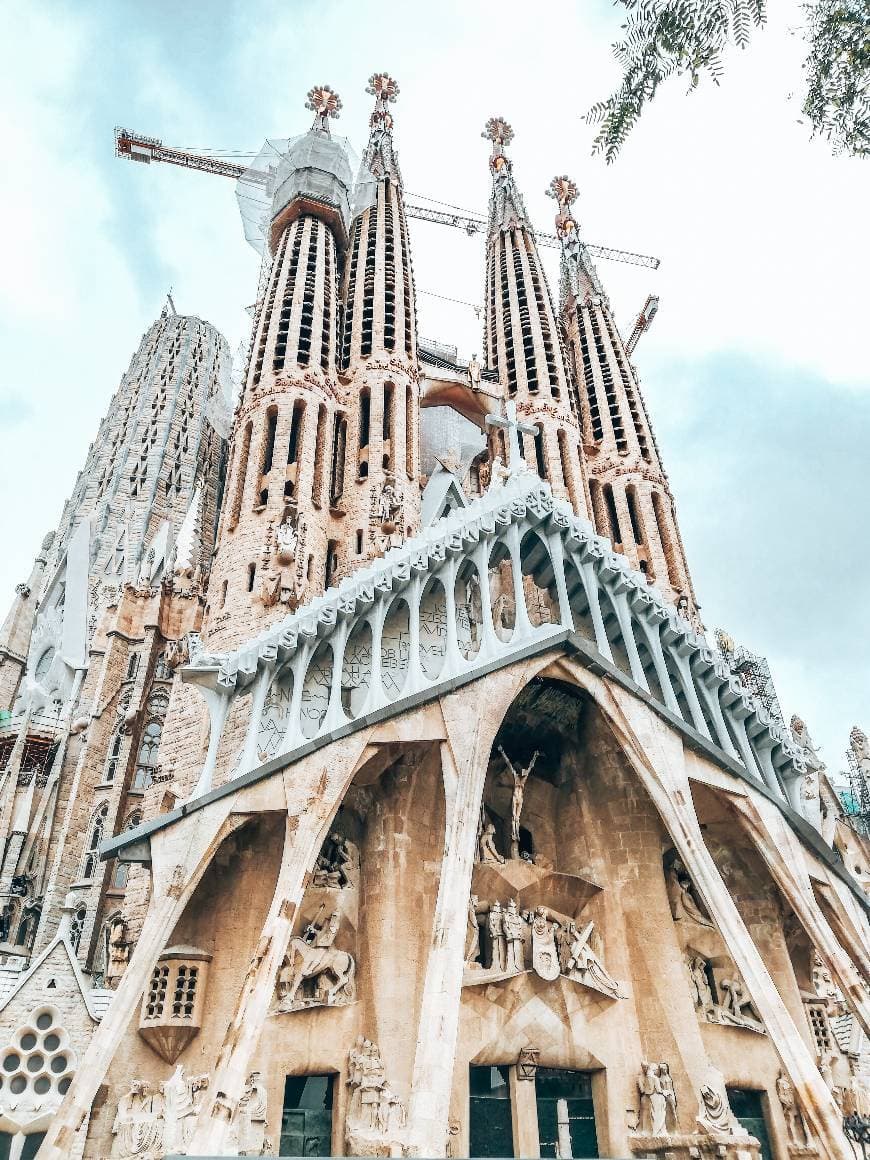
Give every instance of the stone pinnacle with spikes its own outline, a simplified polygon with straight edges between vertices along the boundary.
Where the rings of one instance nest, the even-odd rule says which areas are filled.
[[[317,85],[308,91],[305,108],[315,113],[314,121],[312,126],[313,130],[329,134],[329,118],[338,119],[342,105],[341,97],[328,85]]]
[[[577,236],[577,224],[573,217],[570,207],[576,201],[578,194],[578,188],[575,182],[565,175],[553,178],[545,193],[556,200],[559,208],[555,221],[557,235],[563,242]]]
[[[387,104],[395,102],[400,91],[397,82],[386,72],[374,73],[369,79],[365,92],[376,97],[375,108],[370,118],[370,128],[382,127],[388,130],[392,128],[392,117],[388,111]]]
[[[481,136],[492,142],[492,153],[490,159],[490,168],[497,174],[504,166],[510,167],[510,162],[503,150],[514,138],[514,131],[508,122],[503,117],[492,117],[487,121]]]

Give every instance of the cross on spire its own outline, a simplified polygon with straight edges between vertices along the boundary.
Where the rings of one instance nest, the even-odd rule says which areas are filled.
[[[509,474],[513,475],[525,470],[529,470],[525,462],[519,437],[520,433],[532,435],[537,435],[539,426],[521,422],[517,417],[516,403],[511,399],[505,403],[505,416],[490,414],[486,416],[486,425],[506,430],[508,435],[508,462]]]

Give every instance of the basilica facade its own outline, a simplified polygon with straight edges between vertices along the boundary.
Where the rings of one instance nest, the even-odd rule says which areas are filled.
[[[279,1155],[759,1158],[852,1157],[846,1128],[870,1114],[867,884],[870,850],[849,822],[802,721],[787,726],[747,687],[703,629],[670,488],[634,368],[572,210],[578,190],[566,175],[551,180],[562,263],[556,297],[550,290],[510,157],[511,126],[500,116],[486,122],[490,176],[482,359],[421,340],[393,112],[398,86],[382,72],[370,78],[370,137],[357,173],[332,123],[342,103],[327,85],[308,93],[312,129],[284,143],[263,182],[268,275],[258,301],[245,377],[230,415],[226,344],[209,324],[165,310],[132,360],[55,535],[49,536],[0,633],[2,865],[0,869],[0,1155],[43,1158]],[[870,771],[870,752],[861,733],[852,748]]]

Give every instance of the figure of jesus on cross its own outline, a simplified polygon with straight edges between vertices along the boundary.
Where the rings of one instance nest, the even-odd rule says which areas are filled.
[[[513,780],[513,787],[511,805],[511,858],[520,858],[520,822],[524,798],[525,785],[531,773],[540,754],[538,750],[535,751],[526,769],[517,769],[507,756],[503,748],[499,745],[499,752]]]
[[[538,432],[538,426],[521,422],[517,417],[516,403],[511,399],[505,403],[505,417],[498,415],[492,414],[486,415],[486,424],[491,427],[501,428],[507,431],[508,437],[508,468],[507,475],[512,476],[524,471],[530,470],[524,459],[519,437],[520,433],[536,436]],[[496,479],[496,470],[492,474],[493,484]]]

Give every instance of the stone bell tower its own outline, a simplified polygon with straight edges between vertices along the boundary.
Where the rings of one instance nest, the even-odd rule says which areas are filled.
[[[493,144],[489,163],[492,176],[488,226],[484,347],[487,365],[498,372],[506,400],[514,402],[520,417],[539,428],[536,435],[525,434],[525,458],[549,484],[555,493],[568,499],[578,514],[587,516],[590,508],[580,443],[580,422],[570,383],[568,362],[533,232],[505,150],[515,134],[505,119],[496,116],[488,121],[482,136]],[[507,449],[500,433],[490,453],[505,459]]]
[[[366,91],[376,98],[370,121],[370,135],[355,188],[354,213],[344,285],[344,320],[340,374],[348,383],[347,447],[341,504],[346,516],[346,530],[340,550],[342,575],[362,559],[380,554],[418,529],[420,503],[418,448],[419,395],[415,293],[399,163],[392,139],[393,119],[389,109],[400,91],[396,82],[384,72],[372,75]]]
[[[695,609],[695,600],[671,494],[636,376],[613,318],[608,299],[570,210],[577,196],[577,185],[564,175],[553,179],[547,192],[558,202],[556,229],[561,242],[561,310],[577,384],[593,517],[597,533],[609,537],[616,551],[623,553],[634,567],[645,573],[669,597],[684,603],[686,612]]]
[[[272,259],[267,288],[259,303],[247,376],[233,430],[227,486],[210,589],[210,614],[204,627],[210,645],[229,647],[319,593],[330,583],[331,513],[341,491],[342,462],[346,428],[339,418],[340,398],[337,376],[340,264],[351,219],[352,170],[344,143],[331,137],[330,120],[338,116],[342,101],[328,85],[310,89],[306,107],[315,114],[310,132],[290,141],[272,176],[267,242]]]

